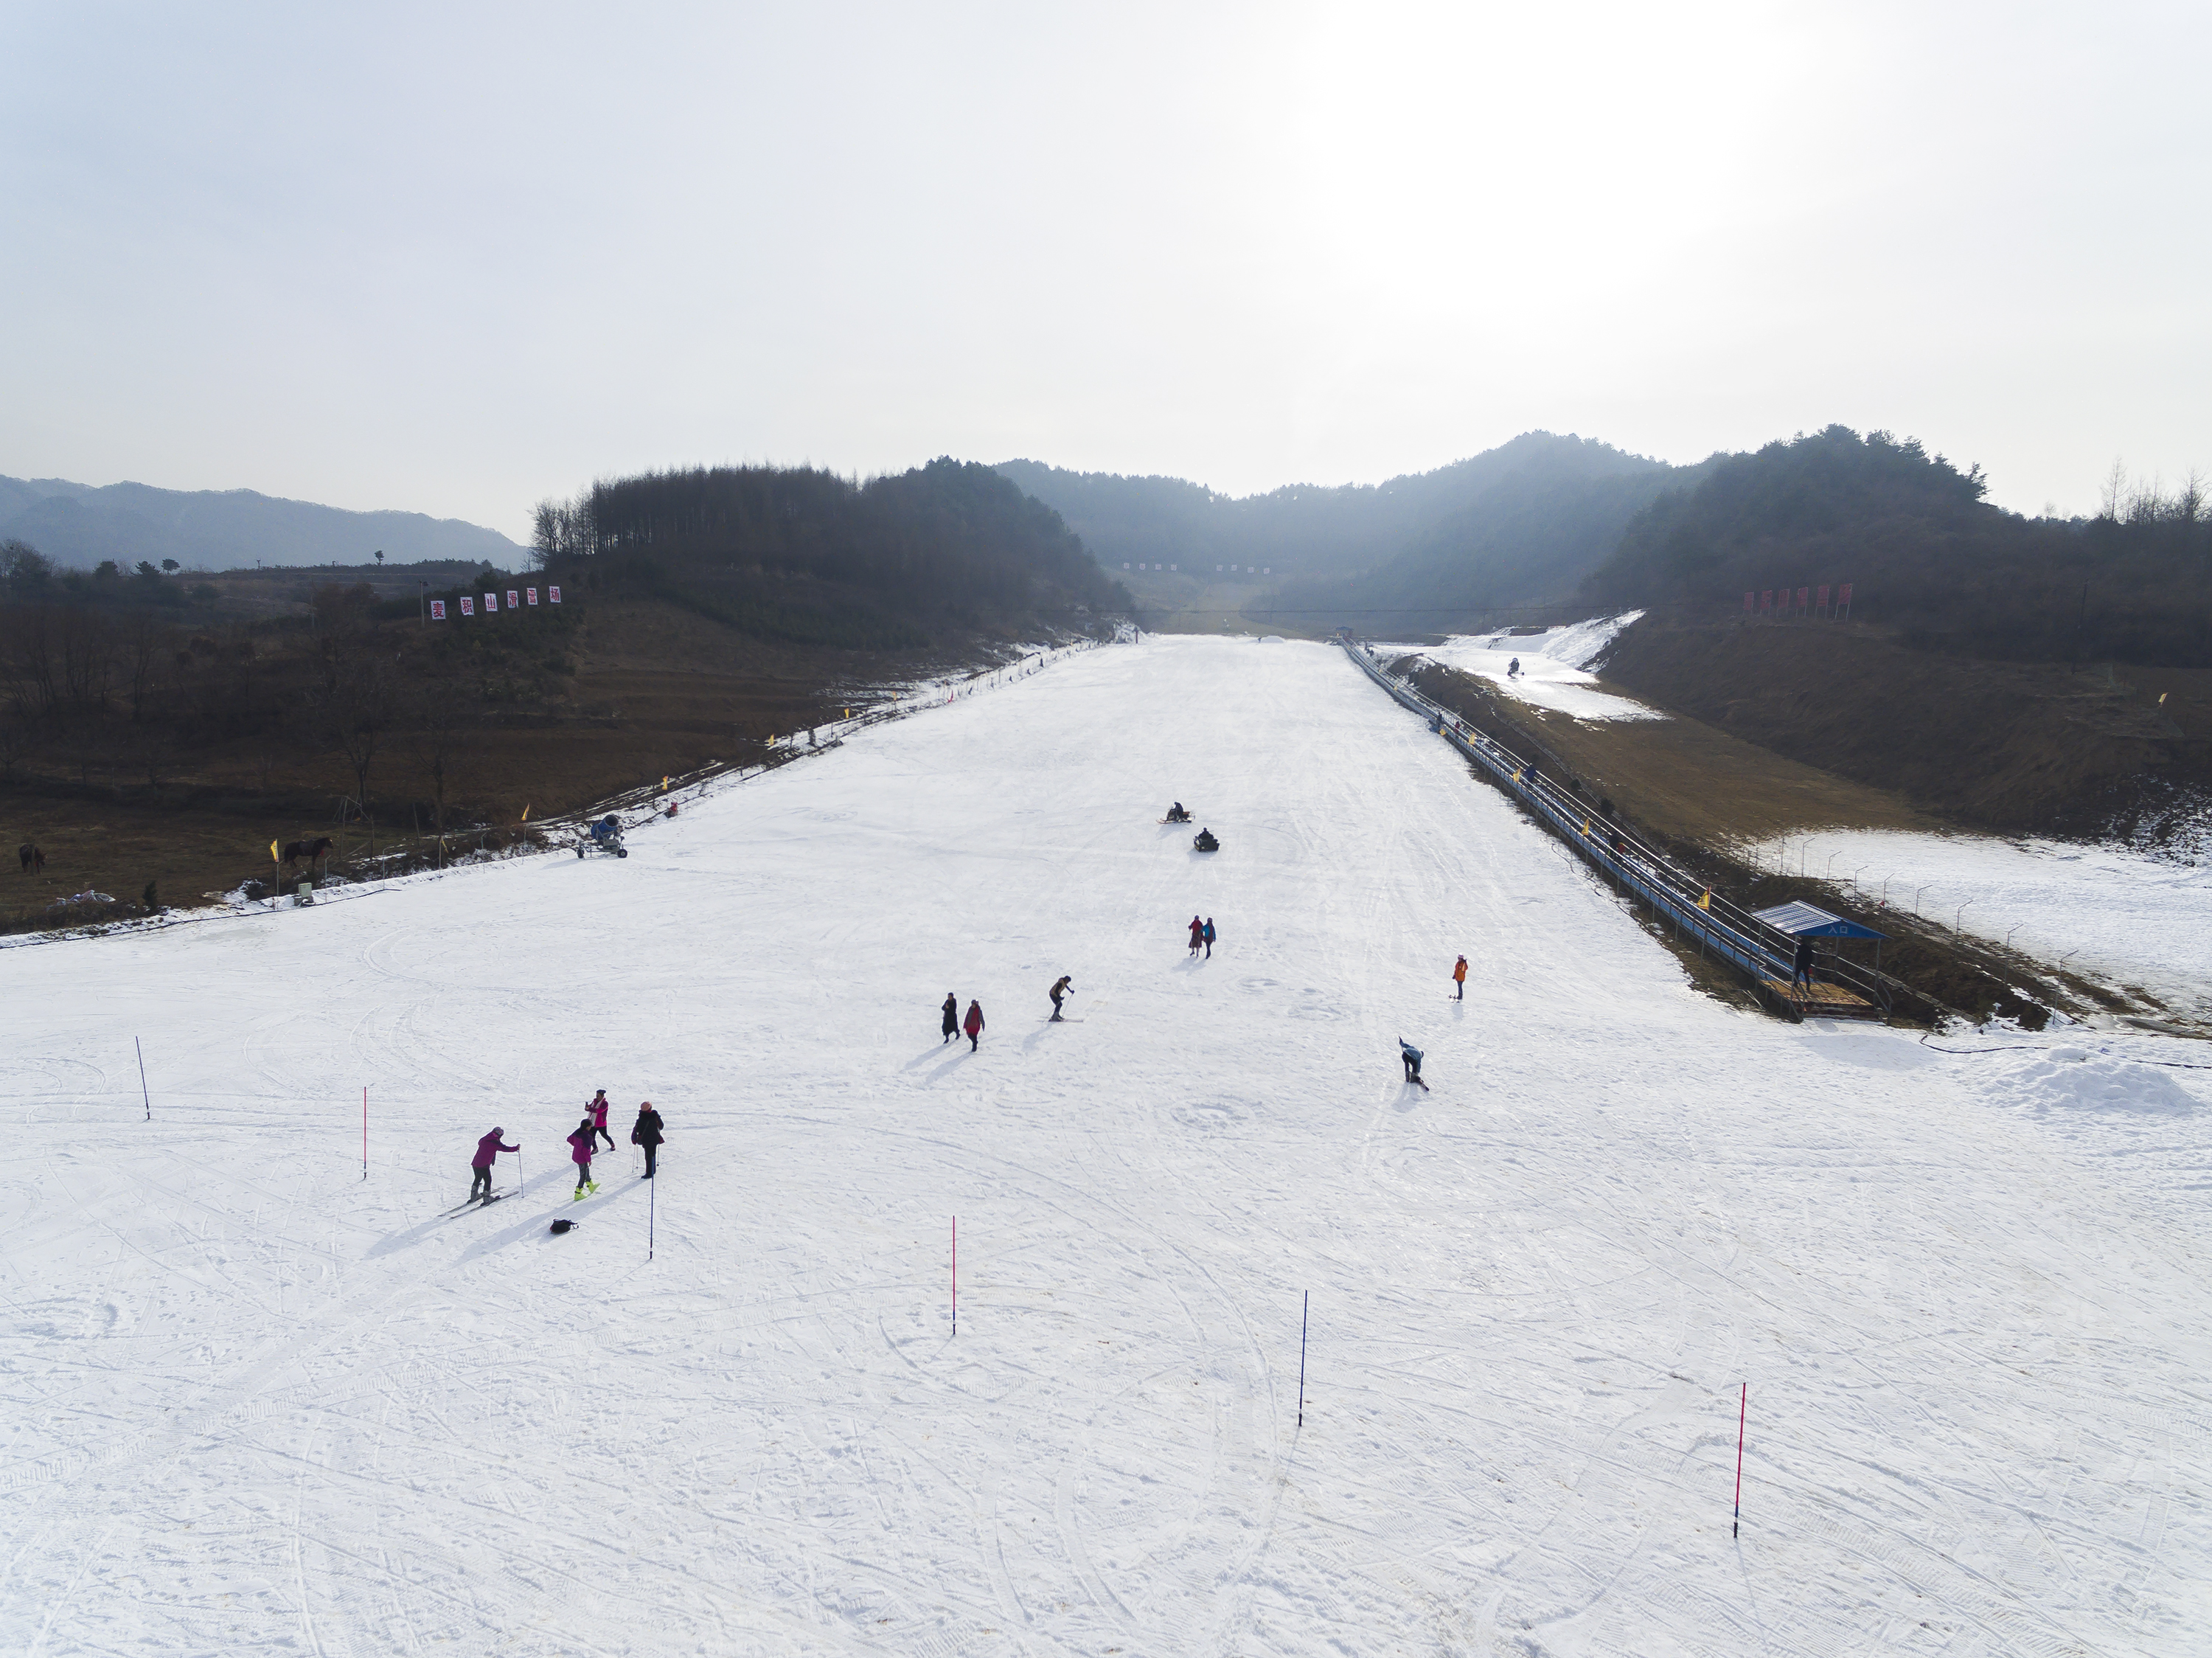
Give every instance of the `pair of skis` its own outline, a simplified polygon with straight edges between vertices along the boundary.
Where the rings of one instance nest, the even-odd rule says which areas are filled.
[[[505,1191],[500,1191],[481,1197],[473,1197],[457,1206],[444,1212],[439,1218],[452,1218],[471,1208],[487,1207],[513,1194]]]

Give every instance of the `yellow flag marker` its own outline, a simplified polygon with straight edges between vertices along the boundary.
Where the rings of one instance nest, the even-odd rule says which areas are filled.
[[[1587,838],[1590,832],[1590,824],[1589,820],[1586,816],[1582,826],[1581,833]]]
[[[1710,889],[1705,889],[1698,904],[1698,907],[1703,910],[1710,911],[1711,894]]]
[[[278,841],[272,839],[270,849],[272,862],[282,862],[278,848]]]
[[[529,805],[526,803],[522,817],[522,820],[526,822],[529,815],[530,810]]]

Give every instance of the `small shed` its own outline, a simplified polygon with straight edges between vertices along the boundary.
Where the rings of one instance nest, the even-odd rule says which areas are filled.
[[[1793,937],[1882,940],[1887,935],[1827,912],[1802,901],[1793,901],[1754,913],[1755,919]]]

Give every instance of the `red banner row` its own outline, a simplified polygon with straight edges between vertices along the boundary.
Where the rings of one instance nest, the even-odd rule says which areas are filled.
[[[525,588],[505,590],[506,607],[510,611],[539,605],[541,591],[534,586]],[[443,620],[447,619],[447,601],[443,600],[429,600],[430,619]],[[494,591],[482,594],[484,613],[496,613],[500,608],[500,594]],[[463,595],[458,600],[460,615],[475,616],[477,601],[475,595]],[[562,602],[561,589],[557,585],[545,588],[548,601],[555,606]]]
[[[1835,587],[1832,607],[1830,585],[1796,588],[1794,606],[1790,588],[1744,592],[1744,608],[1747,613],[1769,613],[1809,611],[1848,610],[1852,603],[1853,584],[1844,583]]]

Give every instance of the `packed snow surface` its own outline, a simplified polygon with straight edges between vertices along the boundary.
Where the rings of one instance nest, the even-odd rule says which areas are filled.
[[[1904,1031],[1785,1026],[1705,998],[1607,892],[1332,649],[1173,637],[1085,654],[716,795],[630,837],[630,858],[519,861],[285,911],[0,955],[12,1165],[4,1204],[8,1491],[0,1515],[0,1649],[12,1653],[1143,1654],[2196,1653],[2212,1622],[2208,1073],[2152,1065],[2185,1044],[1919,1043]],[[596,1086],[669,1122],[660,1180],[602,1153],[598,1196],[573,1204],[562,1140]],[[453,1218],[477,1138],[495,1124],[520,1143],[527,1192]],[[979,1051],[939,1038],[945,992],[988,1015]],[[1179,796],[1224,843],[1210,858],[1158,818]],[[1741,1539],[1730,1538],[1741,1387],[1748,1383]],[[1402,1083],[1398,1036],[1425,1050],[1430,1093]],[[1046,986],[1069,973],[1073,1020],[1048,1025]],[[1186,949],[1193,914],[1217,922],[1211,960]]]
[[[1667,716],[1641,702],[1592,688],[1597,679],[1588,669],[1621,630],[1639,618],[1641,611],[1618,616],[1587,620],[1533,635],[1456,636],[1424,653],[1437,661],[1490,681],[1496,690],[1534,706],[1553,710],[1588,721],[1662,719]],[[1517,657],[1518,673],[1510,671]]]
[[[1895,832],[1843,831],[1811,832],[1751,848],[1755,860],[1850,884],[1871,899],[2019,948],[2041,959],[2151,991],[2176,1010],[2212,1019],[2212,868],[2148,856],[2118,846]]]

